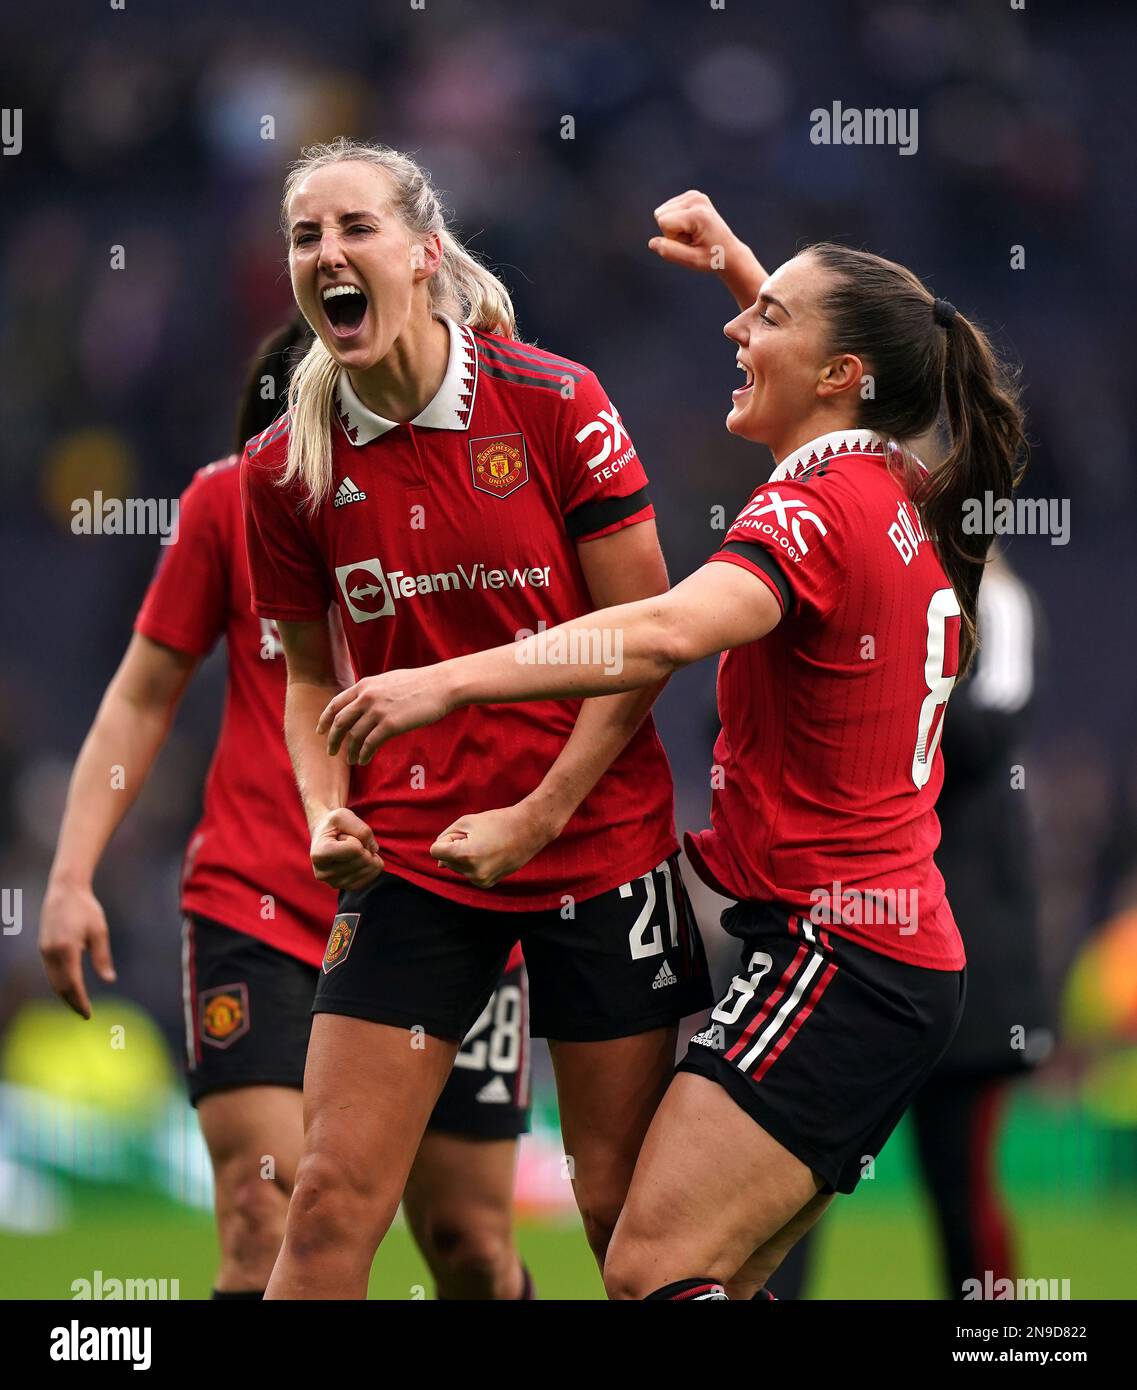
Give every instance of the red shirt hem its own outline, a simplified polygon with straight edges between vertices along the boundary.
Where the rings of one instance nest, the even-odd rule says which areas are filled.
[[[386,870],[437,896],[465,905],[490,911],[520,912],[559,909],[565,896],[571,895],[583,902],[599,896],[650,871],[678,850],[678,841],[672,836],[658,842],[651,854],[600,879],[599,885],[584,894],[571,892],[569,885],[556,893],[503,895],[497,888],[509,883],[508,879],[493,889],[479,889],[460,881],[450,882],[415,870],[395,861],[388,852],[383,851]]]

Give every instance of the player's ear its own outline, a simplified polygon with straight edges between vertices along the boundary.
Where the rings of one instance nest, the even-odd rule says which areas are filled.
[[[817,389],[818,396],[826,398],[836,397],[847,391],[860,389],[865,378],[862,360],[856,354],[838,354],[826,362],[818,376]]]
[[[441,238],[435,233],[413,244],[411,248],[411,260],[415,284],[429,278],[437,272],[442,262],[443,251]]]

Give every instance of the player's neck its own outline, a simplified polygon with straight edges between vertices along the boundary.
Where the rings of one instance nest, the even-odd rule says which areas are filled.
[[[413,315],[386,355],[366,371],[348,373],[352,388],[367,408],[383,418],[402,423],[415,419],[438,393],[447,369],[450,346],[449,330],[444,322],[435,318],[428,310]]]
[[[860,428],[856,423],[845,418],[836,418],[827,412],[813,415],[784,432],[778,440],[772,439],[765,441],[772,452],[776,464],[780,464],[804,446],[821,437],[836,432],[850,432]]]

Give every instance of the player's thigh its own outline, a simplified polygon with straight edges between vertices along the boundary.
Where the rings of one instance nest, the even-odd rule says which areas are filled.
[[[391,1199],[401,1193],[430,1114],[449,1073],[457,1044],[450,1040],[341,1014],[321,1013],[314,1017],[304,1084],[304,1158],[309,1167],[318,1162],[320,1181],[339,1181],[359,1196]]]
[[[420,1140],[450,1070],[455,1052],[498,982],[513,941],[506,926],[482,923],[476,912],[386,872],[363,890],[342,893],[317,985],[305,1081],[305,1172],[334,1183],[337,1170],[354,1189],[389,1198],[400,1195]]]
[[[572,1160],[572,1172],[580,1183],[608,1187],[614,1200],[626,1194],[643,1140],[674,1072],[677,1026],[672,1024],[629,1037],[593,1042],[567,1042],[550,1039],[549,1046],[555,1072],[565,1152]]]
[[[643,1297],[650,1289],[681,1278],[704,1274],[725,1281],[812,1200],[821,1184],[812,1171],[751,1119],[721,1087],[701,1076],[681,1072],[673,1081],[649,1128],[609,1256],[619,1271],[631,1272],[639,1285],[630,1296]]]

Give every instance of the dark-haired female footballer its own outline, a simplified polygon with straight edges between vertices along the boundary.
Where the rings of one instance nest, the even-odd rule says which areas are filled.
[[[204,812],[189,845],[182,888],[183,972],[188,1082],[212,1161],[221,1259],[214,1298],[260,1299],[277,1255],[302,1141],[302,1085],[313,995],[336,906],[335,893],[314,878],[306,827],[283,737],[285,676],[279,639],[271,623],[251,614],[236,455],[199,470],[180,500],[178,541],[165,551],[135,623],[135,633],[76,763],[42,916],[40,945],[52,987],[84,1018],[92,1013],[81,970],[84,949],[102,980],[113,980],[108,927],[91,885],[103,850],[143,785],[197,664],[223,634],[229,654],[224,721],[205,788]],[[517,953],[466,1042],[414,1160],[405,1196],[406,1215],[443,1298],[519,1298],[533,1292],[511,1237],[516,1138],[526,1127],[529,1078],[525,971]],[[239,442],[264,429],[279,409],[283,390],[264,394],[265,376],[282,389],[290,365],[311,341],[300,317],[265,343],[252,363],[238,418]],[[124,789],[113,789],[107,770],[118,763],[127,771]],[[264,1155],[274,1158],[274,1174],[265,1177]]]
[[[838,1191],[851,1193],[951,1038],[963,1004],[965,956],[932,854],[939,836],[934,804],[943,773],[938,747],[947,697],[974,649],[976,594],[990,537],[966,534],[961,506],[967,497],[1011,494],[1023,445],[1022,418],[1013,390],[980,331],[900,266],[864,252],[817,244],[767,275],[701,194],[689,193],[658,210],[664,257],[706,267],[717,245],[725,249],[724,277],[743,311],[725,327],[746,377],[726,422],[730,432],[769,446],[779,464],[742,510],[712,561],[666,594],[587,616],[541,634],[543,647],[566,654],[562,664],[539,664],[535,637],[426,668],[366,678],[330,702],[319,728],[365,767],[390,737],[433,721],[469,718],[468,706],[648,688],[689,662],[723,651],[718,680],[722,788],[713,794],[710,829],[687,839],[688,854],[708,884],[736,900],[722,923],[742,944],[739,973],[690,1047],[649,1131],[604,1270],[611,1297],[682,1299],[751,1295]],[[943,401],[952,439],[943,467],[928,476],[904,446],[935,423]],[[587,626],[622,642],[622,663],[605,670],[571,634]]]
[[[589,1242],[602,1263],[646,1129],[672,1073],[678,1019],[710,1002],[705,960],[678,870],[669,767],[648,715],[657,686],[609,699],[472,710],[353,773],[345,753],[329,758],[316,721],[339,689],[324,616],[335,601],[357,673],[426,664],[571,618],[591,607],[653,596],[667,584],[642,467],[620,417],[588,368],[517,341],[508,293],[449,233],[428,178],[412,160],[386,148],[340,142],[308,151],[289,175],[282,205],[296,302],[319,336],[292,378],[288,416],[247,447],[242,470],[254,611],[278,622],[288,666],[286,733],[324,878],[344,891],[319,982],[305,1084],[306,1144],[268,1297],[359,1297],[460,1040],[483,1009],[515,940],[521,939],[531,980],[532,1032],[551,1041],[567,1160]]]

